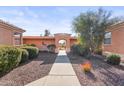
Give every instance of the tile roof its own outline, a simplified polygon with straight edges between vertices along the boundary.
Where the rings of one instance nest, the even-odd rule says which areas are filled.
[[[124,21],[120,21],[122,22],[119,22],[108,27],[107,29],[111,30],[115,29],[119,29],[120,27],[124,27]]]
[[[0,23],[9,27],[12,28],[20,30],[23,32],[25,32],[25,30],[14,25],[9,23],[9,22],[4,21],[0,19]]]
[[[54,39],[54,36],[23,36],[24,39]]]
[[[23,39],[55,39],[55,37],[53,36],[23,36]],[[69,37],[72,39],[76,39],[76,37]]]

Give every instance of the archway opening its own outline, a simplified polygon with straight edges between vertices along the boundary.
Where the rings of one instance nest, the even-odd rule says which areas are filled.
[[[67,44],[66,40],[63,39],[58,41],[59,45],[59,50],[66,50],[66,42]]]

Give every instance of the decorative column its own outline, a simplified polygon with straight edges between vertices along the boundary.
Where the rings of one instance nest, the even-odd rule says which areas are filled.
[[[20,37],[20,45],[23,45],[23,36],[22,38],[23,34],[21,32]]]
[[[66,37],[68,38],[66,40],[67,44],[66,47],[67,45],[66,51],[69,52],[70,50],[70,37]]]

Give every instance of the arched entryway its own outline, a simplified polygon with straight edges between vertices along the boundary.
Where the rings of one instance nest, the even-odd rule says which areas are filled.
[[[59,50],[66,50],[67,45],[66,47],[67,44],[65,43],[67,43],[66,40],[63,39],[58,41],[59,46]]]
[[[60,49],[60,45],[59,42],[61,41],[65,42],[65,49],[66,51],[70,51],[70,40],[71,34],[63,33],[58,33],[53,36],[55,36],[55,40],[56,50],[58,51]]]

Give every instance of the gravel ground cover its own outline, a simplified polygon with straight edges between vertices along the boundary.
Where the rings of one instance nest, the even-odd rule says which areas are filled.
[[[26,84],[38,79],[43,77],[47,75],[48,75],[49,71],[50,71],[53,64],[57,55],[58,54],[45,52],[40,52],[38,57],[36,59],[32,60],[31,60],[28,62],[12,70],[12,71],[1,77],[0,78],[0,85],[3,86],[21,86],[26,85]]]
[[[116,66],[112,66],[106,63],[104,60],[100,59],[99,59],[92,57],[90,60],[92,64],[92,69],[90,73],[84,73],[81,68],[80,63],[81,65],[84,61],[85,62],[86,59],[85,58],[80,56],[74,55],[72,53],[68,53],[68,56],[72,64],[74,71],[75,71],[78,78],[82,86],[124,86],[124,65]]]

